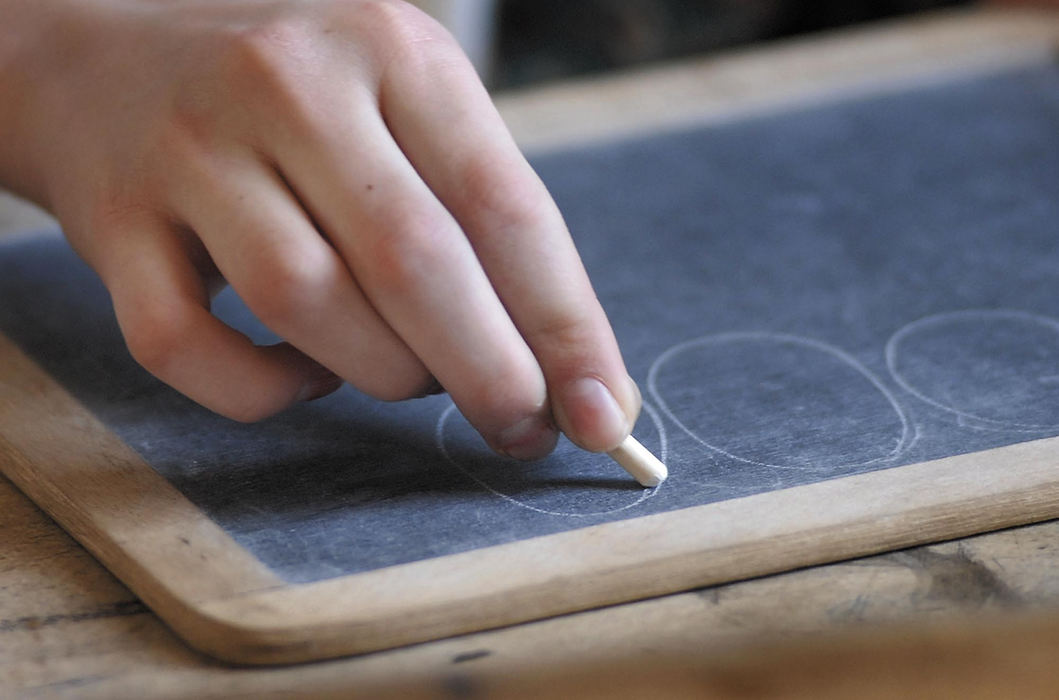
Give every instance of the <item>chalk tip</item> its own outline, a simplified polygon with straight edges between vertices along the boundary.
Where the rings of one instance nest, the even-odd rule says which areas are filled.
[[[661,465],[661,469],[650,475],[642,478],[638,478],[637,481],[643,486],[647,488],[653,488],[658,486],[668,478],[668,471],[664,464],[658,463]]]
[[[634,476],[641,485],[647,488],[653,488],[658,486],[664,482],[668,477],[668,471],[665,465],[656,459],[657,463],[651,471],[640,476]]]
[[[630,434],[618,447],[607,453],[611,457],[642,485],[646,488],[653,488],[658,486],[668,478],[668,468]]]

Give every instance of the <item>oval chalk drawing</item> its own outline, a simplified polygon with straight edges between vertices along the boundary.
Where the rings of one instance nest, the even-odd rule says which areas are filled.
[[[822,342],[798,336],[759,332],[732,332],[700,337],[670,348],[653,363],[648,376],[649,391],[666,416],[695,441],[710,450],[742,462],[767,467],[813,472],[831,471],[838,467],[853,468],[896,459],[914,440],[914,431],[898,401],[879,379],[848,353]]]
[[[1059,323],[1056,319],[1023,311],[1003,309],[970,309],[932,315],[908,324],[896,332],[886,344],[886,357],[889,371],[902,388],[926,403],[957,416],[963,424],[973,428],[1036,431],[1059,429]]]
[[[664,484],[648,489],[642,487],[607,455],[585,452],[561,436],[555,451],[547,458],[532,462],[521,462],[494,454],[474,429],[451,404],[440,416],[436,429],[436,443],[445,459],[484,489],[512,504],[543,514],[576,518],[606,515],[638,506],[655,494]],[[668,455],[664,425],[656,410],[645,403],[639,420],[633,431],[634,436],[665,463]]]

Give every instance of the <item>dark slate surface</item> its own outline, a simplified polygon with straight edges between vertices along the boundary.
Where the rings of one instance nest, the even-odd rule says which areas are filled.
[[[57,236],[0,244],[0,327],[204,511],[283,577],[294,582],[311,581],[595,524],[1059,434],[1059,69],[1043,66],[722,126],[548,156],[535,163],[565,212],[649,407],[636,432],[653,451],[664,452],[673,476],[658,490],[641,491],[609,460],[564,447],[550,460],[526,467],[491,458],[445,396],[387,406],[365,399],[351,389],[250,427],[211,415],[161,385],[135,366],[123,348],[103,288]],[[216,313],[263,340],[269,338],[228,292],[218,299]]]

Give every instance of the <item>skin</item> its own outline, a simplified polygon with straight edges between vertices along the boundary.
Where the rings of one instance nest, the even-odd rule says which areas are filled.
[[[469,62],[444,28],[407,3],[378,0],[0,0],[0,184],[48,209],[59,219],[71,244],[105,282],[130,351],[147,370],[199,403],[236,420],[257,421],[299,401],[326,395],[344,381],[381,400],[402,400],[443,388],[494,449],[522,460],[544,456],[554,447],[558,427],[577,444],[594,452],[612,449],[626,437],[640,409],[640,394],[628,375],[610,327],[554,202],[512,140]],[[259,318],[286,342],[260,348],[209,314],[211,295],[230,283]]]

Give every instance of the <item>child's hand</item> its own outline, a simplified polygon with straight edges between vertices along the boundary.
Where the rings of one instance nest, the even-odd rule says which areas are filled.
[[[73,245],[103,277],[131,352],[147,369],[196,401],[238,420],[255,420],[338,387],[334,374],[367,393],[390,401],[421,395],[440,383],[492,447],[520,458],[543,456],[555,442],[553,419],[576,442],[592,451],[613,448],[627,434],[639,409],[639,394],[627,374],[610,328],[555,205],[512,141],[468,61],[444,29],[404,2],[375,0],[0,0],[0,178],[56,213]],[[288,342],[259,348],[209,314],[210,295],[222,280],[229,282],[263,322]]]

